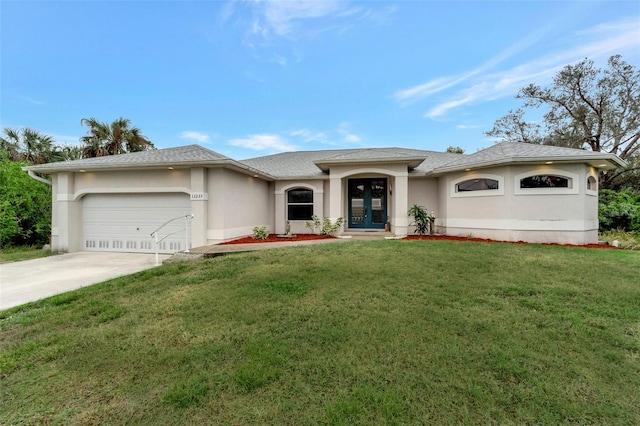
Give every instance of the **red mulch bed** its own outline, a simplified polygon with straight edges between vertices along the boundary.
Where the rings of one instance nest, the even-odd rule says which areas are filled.
[[[426,236],[414,235],[410,235],[402,239],[407,240],[443,240],[462,241],[485,242],[498,242],[514,244],[531,244],[523,241],[511,242],[513,241],[502,241],[470,237],[438,235]],[[546,245],[574,247],[597,248],[607,248],[612,249],[617,247],[606,245],[597,244],[577,245],[565,244],[551,243],[540,243]]]
[[[241,238],[226,242],[220,244],[223,245],[244,244],[255,243],[261,243],[284,242],[289,242],[304,241],[324,239],[334,239],[337,237],[329,236],[322,236],[314,234],[297,234],[291,237],[279,237],[275,234],[270,234],[267,239],[262,240],[260,239],[255,239],[250,236]]]

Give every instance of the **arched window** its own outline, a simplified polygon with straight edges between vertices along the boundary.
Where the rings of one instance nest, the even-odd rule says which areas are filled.
[[[478,173],[474,173],[472,174],[466,174],[451,182],[451,197],[457,198],[495,196],[504,196],[504,177],[496,174]]]
[[[587,185],[586,187],[588,191],[597,191],[597,181],[595,177],[593,176],[588,176],[587,181]]]
[[[456,192],[475,191],[491,190],[495,190],[499,189],[499,184],[498,180],[486,178],[480,178],[478,179],[470,179],[456,184]]]
[[[287,191],[287,220],[310,220],[313,214],[313,192],[311,189],[303,188],[294,188]]]
[[[562,176],[554,175],[532,175],[534,176],[529,176],[520,180],[520,188],[570,188],[570,179],[566,177]]]

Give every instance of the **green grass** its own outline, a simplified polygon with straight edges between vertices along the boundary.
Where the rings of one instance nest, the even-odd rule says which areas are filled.
[[[45,257],[52,255],[51,251],[40,248],[30,247],[8,247],[0,249],[0,264],[5,263],[20,261],[38,258]]]
[[[185,425],[200,424],[258,425],[449,424],[640,424],[640,252],[515,244],[441,241],[379,241],[297,247],[221,257],[194,263],[170,264],[0,313],[0,424],[50,424],[71,425],[116,424]]]

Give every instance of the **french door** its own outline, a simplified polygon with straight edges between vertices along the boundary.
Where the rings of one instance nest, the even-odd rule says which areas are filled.
[[[348,224],[349,228],[376,229],[383,229],[387,220],[387,178],[364,178],[362,179],[349,179],[348,184],[348,209],[349,219]]]

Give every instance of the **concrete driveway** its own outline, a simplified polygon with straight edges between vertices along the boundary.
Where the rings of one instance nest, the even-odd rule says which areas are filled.
[[[104,281],[113,278],[133,273],[154,267],[155,263],[155,254],[92,252],[77,252],[0,265],[0,309],[5,309]],[[160,262],[170,256],[160,255]]]

